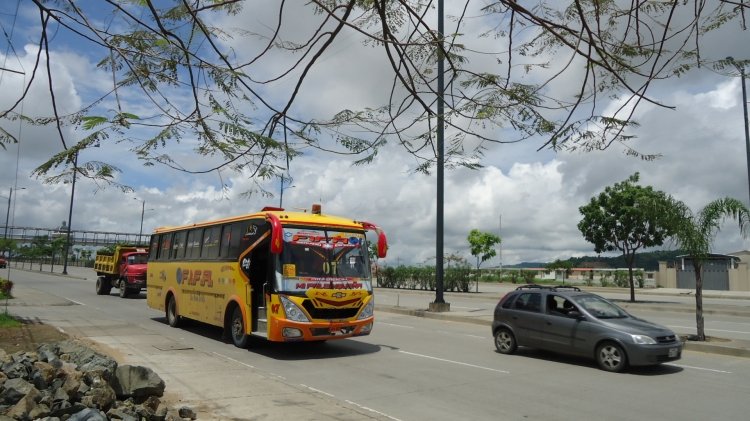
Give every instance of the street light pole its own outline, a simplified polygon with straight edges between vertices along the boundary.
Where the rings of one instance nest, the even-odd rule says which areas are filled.
[[[5,225],[4,234],[4,239],[7,239],[9,216],[11,204],[11,198],[13,190],[13,189],[11,186],[8,198],[8,204],[7,208]]]
[[[740,64],[734,61],[733,57],[727,57],[727,60],[740,72],[742,91],[743,112],[744,120],[744,129],[746,148],[746,153],[748,177],[749,200],[750,198],[750,126],[748,114],[748,110],[747,91],[745,79],[746,75],[745,72],[744,65],[740,66]]]
[[[142,231],[144,218],[145,208],[145,199],[143,199],[142,202],[142,208],[140,226],[138,241],[140,245],[141,242]]]
[[[70,246],[70,242],[72,221],[72,217],[74,198],[76,179],[77,171],[77,167],[78,151],[76,151],[73,164],[73,171],[72,186],[70,202],[69,210],[69,214],[67,228],[67,238],[65,247],[64,260],[64,265],[62,273],[63,274],[67,275],[68,257]]]

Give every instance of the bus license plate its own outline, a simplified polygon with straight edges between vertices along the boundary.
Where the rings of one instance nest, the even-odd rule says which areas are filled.
[[[673,357],[677,357],[679,354],[679,348],[670,348],[668,351],[668,357],[673,358]]]

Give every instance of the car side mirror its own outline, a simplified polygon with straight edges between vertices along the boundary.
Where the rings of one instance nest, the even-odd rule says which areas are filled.
[[[576,310],[572,310],[568,312],[568,317],[573,318],[579,320],[584,320],[585,318],[583,315],[583,314]]]

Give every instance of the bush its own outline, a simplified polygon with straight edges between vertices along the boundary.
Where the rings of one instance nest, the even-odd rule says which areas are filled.
[[[0,298],[10,298],[12,297],[12,293],[13,283],[12,281],[1,278],[0,279]]]

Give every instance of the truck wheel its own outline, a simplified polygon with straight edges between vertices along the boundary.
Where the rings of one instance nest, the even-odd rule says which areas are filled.
[[[244,329],[244,324],[243,319],[242,312],[239,306],[235,306],[233,311],[232,316],[230,323],[230,331],[233,343],[236,347],[241,348],[246,348],[249,340],[249,336],[245,334]]]
[[[176,303],[174,296],[170,295],[167,305],[166,312],[166,316],[169,326],[173,327],[177,327],[180,325],[181,317],[177,314]]]
[[[96,291],[97,295],[109,295],[111,290],[111,286],[110,282],[107,278],[100,276],[98,276],[96,282]]]

